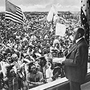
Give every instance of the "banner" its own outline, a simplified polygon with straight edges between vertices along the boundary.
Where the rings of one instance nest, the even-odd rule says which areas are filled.
[[[54,17],[57,13],[57,12],[54,6],[52,6],[47,16],[47,20],[48,22],[52,21]]]
[[[66,26],[64,24],[56,23],[56,30],[55,35],[64,36],[66,31]]]

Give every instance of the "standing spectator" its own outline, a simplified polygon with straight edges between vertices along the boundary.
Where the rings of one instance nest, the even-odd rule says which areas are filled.
[[[32,61],[29,65],[29,72],[26,78],[29,85],[29,89],[30,88],[43,84],[42,79],[43,81],[43,73],[36,69],[36,67],[34,63]]]
[[[51,72],[53,72],[51,68],[52,66],[50,62],[47,62],[46,68],[47,66],[46,72],[46,76],[47,82],[53,81],[51,80],[53,79],[51,79],[53,75],[53,73]]]

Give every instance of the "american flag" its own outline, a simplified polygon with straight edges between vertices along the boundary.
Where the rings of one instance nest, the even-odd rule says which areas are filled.
[[[22,24],[23,22],[23,13],[20,7],[17,6],[13,4],[7,0],[6,1],[6,6],[5,19],[8,20],[6,19],[11,20],[15,22],[20,23]]]
[[[85,37],[88,44],[89,44],[89,36],[90,22],[90,0],[81,0],[81,23],[84,28],[86,33],[85,32]]]

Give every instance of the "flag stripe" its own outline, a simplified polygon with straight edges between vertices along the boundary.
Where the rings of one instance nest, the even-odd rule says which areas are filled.
[[[12,21],[13,19],[18,21],[22,23],[22,21],[16,18],[9,15],[10,16],[6,15],[8,16],[4,19],[8,19],[9,17],[12,18]]]
[[[22,25],[22,22],[16,19],[14,19],[11,17],[9,17],[7,16],[6,20],[11,20],[15,22],[21,23]]]
[[[12,15],[8,14],[7,13],[5,19],[9,18],[10,16],[10,18],[20,21],[21,22],[23,21],[17,18]]]
[[[16,13],[17,13],[21,15],[22,15],[22,13],[21,9],[16,8]]]
[[[21,12],[22,12],[20,8],[16,7],[17,10]]]
[[[23,20],[23,17],[20,16],[12,13],[11,12],[7,12],[6,10],[6,16],[9,15],[11,16],[12,14],[12,16],[21,20]]]
[[[21,16],[19,17],[23,18],[23,15],[17,12],[16,11],[16,15]]]
[[[22,15],[22,12],[18,10],[15,12],[19,14]]]
[[[8,16],[4,19],[9,20],[11,20],[15,22],[22,23],[22,21],[21,21],[9,16]]]

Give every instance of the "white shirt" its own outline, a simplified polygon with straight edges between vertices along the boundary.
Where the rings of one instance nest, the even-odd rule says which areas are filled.
[[[52,71],[49,67],[47,70],[46,68],[46,78],[51,78],[53,76]]]
[[[6,62],[1,61],[0,63],[1,67],[1,70],[0,70],[3,74],[5,78],[7,71],[6,67],[10,65]]]

